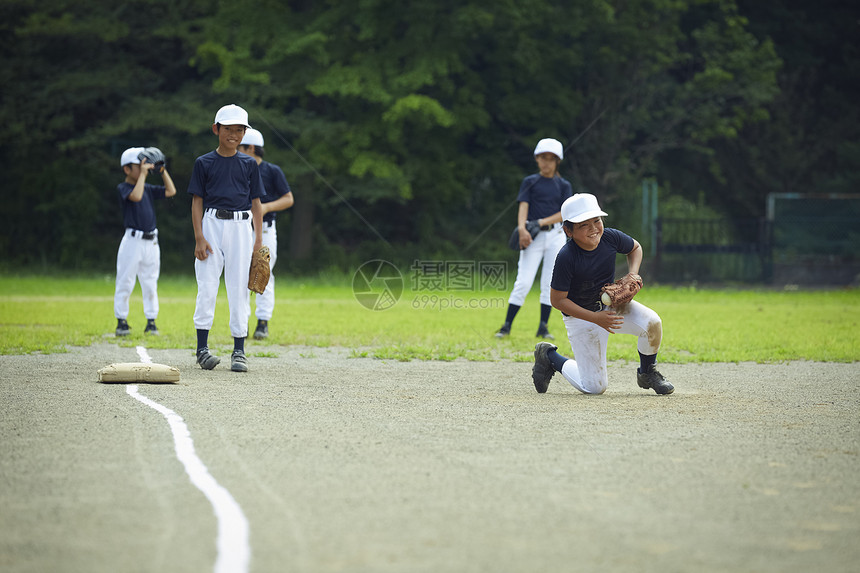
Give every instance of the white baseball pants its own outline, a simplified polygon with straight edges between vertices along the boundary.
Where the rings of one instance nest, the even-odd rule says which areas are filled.
[[[587,394],[602,394],[608,388],[607,353],[607,345],[610,332],[591,322],[567,316],[563,316],[574,358],[565,362],[561,373],[570,384],[580,391]],[[612,331],[617,334],[630,334],[638,337],[637,344],[638,351],[646,356],[656,354],[659,350],[662,338],[662,321],[655,311],[635,301],[631,301],[621,313],[624,321],[620,329]]]
[[[203,234],[213,250],[204,261],[195,258],[195,272],[198,288],[194,317],[195,329],[211,330],[214,320],[217,294],[220,286],[220,277],[223,269],[230,316],[229,322],[231,334],[234,338],[245,338],[248,333],[248,321],[250,317],[250,293],[248,283],[251,257],[254,244],[254,235],[249,214],[249,219],[235,218],[231,220],[217,219],[212,211],[208,210],[204,213],[202,224]],[[240,218],[243,212],[237,212]]]
[[[566,236],[560,224],[556,224],[552,230],[539,232],[528,247],[520,251],[517,275],[508,303],[521,307],[531,289],[539,267],[543,263],[540,282],[540,304],[551,305],[550,296],[550,286],[555,259],[559,251],[566,243]]]
[[[275,277],[273,272],[270,275],[269,281],[263,293],[256,295],[256,319],[269,321],[273,314],[275,302],[275,295],[274,291],[275,281]],[[264,222],[262,232],[262,244],[268,247],[270,252],[270,272],[274,268],[277,258],[277,239],[276,222],[269,226]]]
[[[141,231],[127,228],[119,246],[117,257],[117,266],[114,305],[115,318],[120,319],[127,319],[129,314],[129,297],[134,288],[135,280],[139,281],[142,293],[144,314],[147,319],[156,319],[159,311],[157,284],[160,272],[160,249],[157,236],[157,230],[153,231],[156,237],[150,240],[145,240]]]

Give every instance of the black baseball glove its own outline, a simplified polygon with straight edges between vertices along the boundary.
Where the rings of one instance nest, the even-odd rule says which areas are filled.
[[[147,162],[153,165],[152,173],[159,173],[163,172],[165,165],[165,157],[161,150],[155,147],[147,147],[138,155],[138,159],[141,160],[145,158]]]
[[[515,227],[508,241],[508,245],[511,250],[517,251],[521,250],[519,243],[519,234],[518,227]],[[533,239],[541,231],[538,221],[526,221],[525,227]]]

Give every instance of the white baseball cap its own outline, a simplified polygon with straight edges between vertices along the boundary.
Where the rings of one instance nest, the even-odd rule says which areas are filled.
[[[243,125],[247,128],[249,128],[248,115],[244,109],[234,104],[229,104],[219,109],[215,117],[214,124],[229,125]]]
[[[121,167],[131,164],[138,164],[140,161],[138,155],[144,151],[145,147],[134,147],[126,149],[122,154],[121,159]]]
[[[563,147],[560,141],[550,138],[546,138],[539,141],[534,151],[534,155],[536,156],[542,153],[547,152],[554,154],[561,160],[563,159]]]
[[[246,131],[240,145],[253,145],[257,147],[264,147],[264,140],[261,132],[253,128],[249,127]]]
[[[576,223],[584,221],[600,216],[607,216],[607,214],[600,209],[597,199],[594,195],[586,193],[578,193],[565,200],[561,207],[561,216],[564,221],[569,221]]]

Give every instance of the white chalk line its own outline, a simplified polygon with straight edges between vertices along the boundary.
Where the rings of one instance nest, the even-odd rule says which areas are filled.
[[[127,393],[134,398],[161,413],[167,420],[172,430],[177,457],[182,463],[192,483],[205,495],[212,505],[218,524],[217,547],[217,557],[214,569],[215,573],[244,573],[248,571],[250,561],[249,524],[239,505],[226,489],[213,478],[206,467],[196,454],[189,430],[182,417],[166,407],[138,393],[138,385],[127,385]],[[137,351],[142,363],[153,363],[144,346],[138,346]]]

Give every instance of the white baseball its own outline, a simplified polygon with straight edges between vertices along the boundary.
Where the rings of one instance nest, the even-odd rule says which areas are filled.
[[[604,305],[609,306],[611,303],[611,299],[608,293],[604,292],[601,296],[601,300]]]

